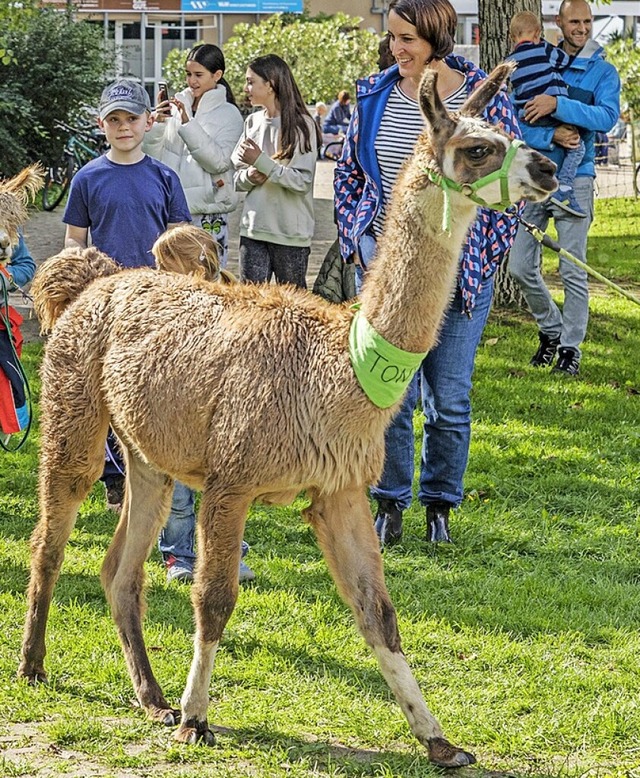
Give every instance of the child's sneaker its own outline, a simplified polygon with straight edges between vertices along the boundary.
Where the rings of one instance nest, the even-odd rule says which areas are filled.
[[[171,554],[164,556],[164,561],[167,572],[167,582],[178,581],[188,583],[193,583],[193,565],[190,560],[180,559]]]
[[[573,189],[566,189],[562,190],[559,190],[548,199],[550,203],[579,218],[586,218],[587,215],[578,202],[575,196]]]
[[[243,561],[245,556],[249,550],[249,545],[243,539],[242,546],[241,558],[239,566],[239,582],[244,582],[253,581],[256,576],[255,572]]]

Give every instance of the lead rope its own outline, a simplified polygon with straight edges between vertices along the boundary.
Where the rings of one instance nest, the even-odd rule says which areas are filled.
[[[591,267],[563,248],[547,234],[535,225],[526,221],[515,212],[515,217],[519,222],[532,237],[542,245],[547,247],[574,264],[615,291],[635,304],[640,306],[640,299],[631,293],[607,278],[598,271]]]

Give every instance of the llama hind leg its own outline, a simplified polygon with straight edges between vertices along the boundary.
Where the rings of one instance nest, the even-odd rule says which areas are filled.
[[[193,658],[186,686],[182,698],[182,723],[175,736],[176,740],[191,744],[201,741],[211,746],[216,741],[207,723],[208,692],[216,654],[221,636],[236,603],[238,591],[238,571],[244,526],[251,499],[245,496],[213,494],[213,490],[205,488],[198,518],[198,552],[196,573],[192,593],[196,624]]]
[[[179,719],[179,712],[169,706],[153,673],[146,650],[142,629],[142,619],[144,607],[142,591],[144,579],[143,566],[169,513],[173,483],[171,478],[152,469],[125,451],[127,483],[124,502],[119,523],[102,567],[101,579],[119,635],[128,669],[139,702],[151,718],[172,727]]]
[[[43,436],[39,478],[39,491],[40,519],[31,537],[31,571],[27,598],[28,606],[18,675],[26,678],[31,682],[46,681],[44,662],[46,652],[45,637],[49,608],[64,556],[64,549],[74,526],[78,509],[102,470],[104,438],[107,432],[104,424],[104,437],[100,430],[89,440],[84,435],[85,447],[83,451],[75,451],[71,462],[65,446],[67,439],[66,431]]]
[[[453,746],[445,740],[440,725],[428,709],[415,679],[402,652],[395,611],[388,594],[384,580],[382,562],[371,513],[363,488],[353,488],[333,495],[313,496],[312,505],[305,512],[305,516],[313,527],[331,573],[342,597],[352,610],[359,629],[376,656],[382,673],[400,705],[414,735],[428,749],[430,761],[445,767],[460,767],[476,762],[473,755]]]

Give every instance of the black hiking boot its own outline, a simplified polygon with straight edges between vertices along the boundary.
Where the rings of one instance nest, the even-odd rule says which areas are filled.
[[[540,343],[537,351],[530,361],[530,365],[536,367],[547,367],[551,365],[556,354],[560,341],[560,337],[549,336],[542,332],[538,332]]]
[[[392,500],[380,499],[378,502],[378,509],[375,520],[375,531],[380,541],[381,547],[391,546],[399,542],[402,537],[402,511],[396,508],[395,504]]]
[[[448,519],[452,504],[444,502],[435,502],[426,505],[426,515],[427,527],[426,538],[428,542],[439,543],[437,542],[452,543],[451,537],[449,533]]]

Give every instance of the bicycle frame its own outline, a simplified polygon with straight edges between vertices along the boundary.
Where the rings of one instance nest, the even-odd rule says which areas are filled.
[[[61,160],[49,166],[45,179],[43,191],[43,210],[53,210],[63,199],[76,172],[88,162],[100,156],[106,149],[106,142],[103,136],[94,134],[93,130],[72,127],[62,122],[56,122],[57,128],[68,133]]]

